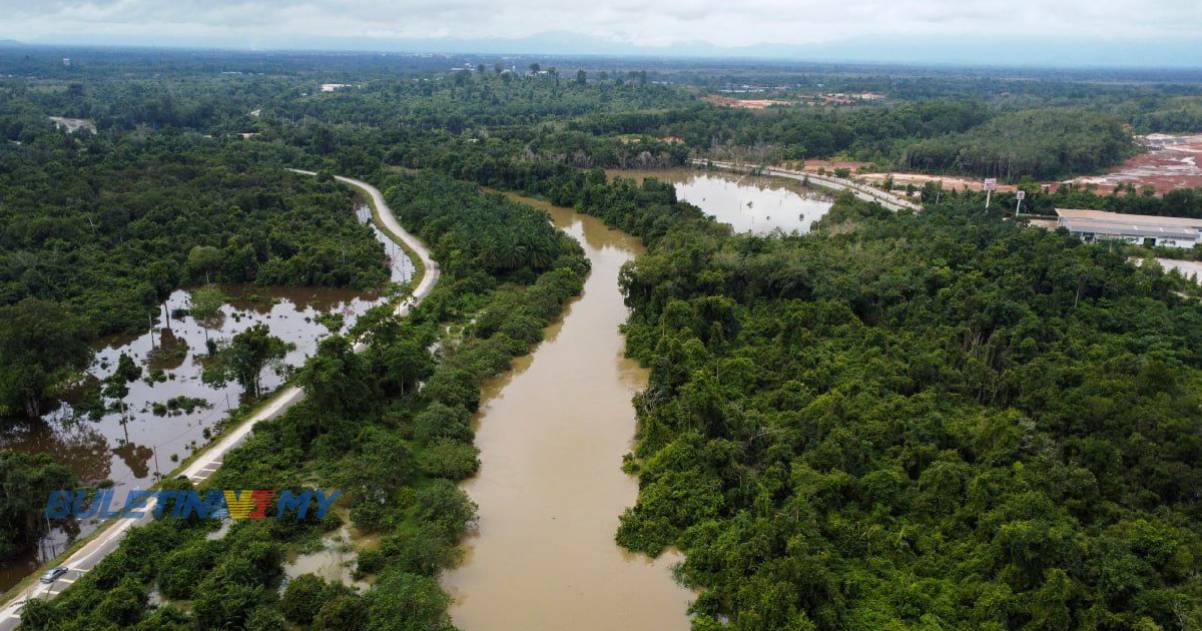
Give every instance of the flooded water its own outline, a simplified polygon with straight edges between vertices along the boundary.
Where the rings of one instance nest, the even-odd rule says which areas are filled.
[[[828,194],[806,187],[799,182],[787,179],[685,169],[661,170],[609,170],[610,176],[633,178],[641,182],[647,176],[675,185],[678,199],[694,204],[721,222],[732,225],[736,232],[748,232],[766,234],[778,229],[786,233],[794,232],[807,233],[812,223],[826,214],[834,202]]]
[[[605,227],[600,221],[534,200],[516,198],[547,210],[556,226],[580,241],[593,266],[581,298],[571,304],[563,320],[547,329],[546,339],[532,355],[519,359],[510,373],[487,388],[475,440],[481,451],[481,470],[463,488],[479,506],[478,533],[467,541],[464,563],[442,579],[455,600],[451,613],[456,626],[467,631],[687,630],[690,624],[685,612],[693,594],[675,583],[670,569],[680,559],[667,554],[655,561],[623,551],[614,541],[619,515],[637,499],[637,481],[620,470],[622,455],[631,450],[636,420],[630,397],[646,386],[647,372],[623,356],[624,342],[617,328],[628,315],[617,285],[619,268],[642,250],[636,239]]]
[[[1195,282],[1202,283],[1202,262],[1197,261],[1157,258],[1157,261],[1163,268],[1167,272],[1174,270],[1178,271],[1183,277],[1191,279]]]
[[[38,421],[18,423],[0,435],[0,448],[52,454],[55,460],[69,467],[85,485],[110,480],[120,502],[131,489],[148,487],[158,479],[156,474],[169,472],[219,430],[217,423],[239,405],[244,393],[236,382],[220,387],[203,383],[201,358],[207,353],[206,340],[226,340],[258,323],[267,324],[274,335],[294,345],[277,370],[265,368],[260,383],[265,392],[285,383],[290,370],[301,365],[330,330],[316,319],[323,314],[340,314],[345,331],[364,312],[387,299],[382,293],[330,289],[223,286],[222,290],[229,300],[218,317],[203,323],[187,315],[171,319],[169,328],[160,318],[151,331],[135,337],[107,340],[97,349],[90,376],[101,380],[114,372],[121,353],[128,354],[142,370],[142,378],[128,384],[127,413],[109,410],[95,420],[65,402]],[[101,522],[96,517],[73,524],[71,530],[55,529],[31,553],[0,565],[0,590],[6,590],[44,561],[60,553],[73,537],[90,532]],[[415,274],[413,264],[398,246],[376,230],[377,239],[385,243],[392,282],[405,282]],[[166,301],[169,314],[188,308],[189,292],[178,290]],[[355,211],[362,220],[370,219],[370,209],[361,204]]]
[[[302,554],[290,554],[284,566],[285,575],[290,580],[305,574],[313,574],[330,583],[341,583],[364,592],[370,585],[365,581],[354,580],[354,571],[359,550],[374,545],[375,540],[353,531],[352,527],[344,524],[336,530],[323,536],[320,549]]]

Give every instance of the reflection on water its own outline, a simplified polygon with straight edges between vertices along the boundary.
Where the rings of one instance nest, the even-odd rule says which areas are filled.
[[[218,430],[216,424],[243,400],[242,388],[235,382],[219,387],[202,383],[202,356],[207,353],[206,340],[226,340],[258,323],[268,324],[272,333],[295,346],[282,361],[285,367],[298,367],[330,331],[315,319],[321,314],[342,314],[347,329],[368,309],[386,300],[380,292],[311,288],[269,288],[250,285],[231,285],[221,287],[229,299],[218,316],[203,323],[187,315],[156,324],[152,332],[103,340],[89,371],[92,380],[103,379],[115,371],[121,353],[129,354],[143,370],[142,378],[129,384],[125,414],[110,409],[97,420],[66,402],[36,422],[20,422],[0,434],[0,448],[48,453],[71,469],[85,485],[111,480],[119,502],[131,488],[144,488],[156,482],[156,474],[170,471]],[[67,543],[71,534],[55,530],[44,539],[42,549],[0,566],[0,591],[8,588]],[[385,243],[393,282],[407,282],[414,274],[413,264],[395,244],[376,229],[377,238]],[[189,303],[189,292],[178,289],[167,300],[167,313],[185,313]],[[286,381],[288,370],[277,372],[267,368],[262,377],[263,390],[274,389]],[[193,410],[177,407],[164,413],[168,400],[183,396],[204,402]],[[101,520],[92,517],[78,524],[81,533],[91,532]],[[362,205],[356,211],[360,219],[371,217]]]
[[[313,574],[330,583],[339,583],[357,588],[362,591],[369,587],[369,582],[354,580],[354,571],[359,550],[374,543],[374,540],[352,532],[352,528],[344,524],[337,530],[322,537],[321,548],[315,551],[302,554],[291,553],[284,567],[284,571],[287,578],[291,580],[305,574]]]
[[[648,176],[675,185],[678,199],[689,202],[720,221],[731,225],[736,232],[752,232],[758,234],[766,234],[778,229],[786,233],[794,232],[807,233],[812,223],[827,213],[833,202],[829,195],[806,187],[796,180],[685,169],[668,169],[664,170],[610,170],[609,175],[636,179],[640,182]]]
[[[451,612],[456,625],[466,631],[645,629],[689,629],[686,608],[693,594],[674,583],[670,567],[680,559],[668,554],[655,561],[625,552],[613,542],[620,513],[637,498],[637,481],[620,470],[622,455],[630,450],[636,422],[630,397],[646,386],[646,371],[623,357],[623,340],[617,328],[628,316],[617,283],[619,268],[642,250],[637,240],[584,216],[534,200],[517,198],[548,211],[556,226],[581,242],[593,266],[581,298],[572,304],[562,321],[548,328],[546,339],[531,356],[517,360],[514,371],[494,381],[486,390],[476,438],[482,464],[479,474],[462,486],[479,506],[478,533],[467,541],[463,565],[444,575],[443,582],[456,600]]]

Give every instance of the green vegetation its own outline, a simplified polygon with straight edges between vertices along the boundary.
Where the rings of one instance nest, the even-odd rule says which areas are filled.
[[[339,488],[346,494],[337,505],[359,532],[379,535],[379,546],[360,552],[356,573],[375,576],[374,587],[364,594],[308,576],[296,579],[277,597],[283,553],[339,525],[333,514],[321,523],[288,519],[240,522],[219,542],[204,539],[212,524],[186,524],[167,518],[135,531],[117,551],[51,604],[34,603],[25,612],[25,629],[91,628],[109,622],[153,627],[163,624],[279,629],[283,621],[323,628],[365,628],[383,631],[452,629],[446,611],[449,601],[436,581],[438,571],[458,561],[458,543],[474,517],[474,506],[454,483],[474,473],[478,465],[469,420],[479,404],[480,386],[541,340],[542,330],[580,290],[589,265],[574,240],[555,231],[543,213],[495,194],[482,194],[472,185],[426,174],[391,177],[386,188],[390,206],[399,211],[406,225],[432,243],[442,262],[442,280],[424,303],[403,320],[380,307],[355,326],[370,346],[362,355],[352,353],[346,337],[327,337],[297,377],[308,396],[282,416],[259,424],[245,445],[228,454],[208,488]],[[171,604],[148,611],[146,597],[154,584],[168,600],[192,600],[191,613]],[[437,356],[428,350],[449,324],[461,327],[476,318],[461,339],[446,337]],[[512,247],[526,248],[533,255],[521,263],[509,252]]]
[[[655,554],[672,545],[687,553],[681,577],[704,591],[694,606],[696,629],[717,629],[722,615],[737,629],[949,628],[1193,628],[1202,615],[1202,585],[1188,568],[1202,551],[1191,481],[1200,476],[1196,388],[1202,378],[1201,312],[1167,276],[1129,267],[1121,254],[1053,233],[1021,229],[950,203],[918,215],[892,215],[844,195],[824,223],[840,229],[799,238],[720,237],[688,220],[669,232],[624,276],[623,288],[634,311],[627,328],[629,351],[652,368],[650,387],[636,401],[640,424],[636,455],[641,487],[639,503],[624,516],[617,540],[628,547]],[[636,227],[660,207],[631,205],[614,220]]]
[[[48,408],[48,403],[66,390],[77,373],[90,363],[92,352],[87,343],[84,323],[72,315],[59,304],[35,298],[27,298],[11,306],[0,306],[0,418],[23,415],[34,419]]]
[[[1140,130],[1152,132],[1177,133],[1197,133],[1202,132],[1202,99],[1196,98],[1178,98],[1170,100],[1149,111],[1138,113],[1132,117],[1134,125]]]
[[[1001,116],[964,133],[926,140],[909,147],[904,158],[905,167],[913,170],[973,174],[1012,180],[1020,176],[1028,176],[1038,179],[1060,179],[1079,174],[1096,172],[1133,154],[1134,146],[1119,119],[1106,115],[1074,110],[1028,110]]]
[[[55,462],[45,454],[28,454],[0,449],[0,559],[6,559],[34,544],[41,535],[45,533],[47,521],[43,516],[47,498],[52,490],[71,489],[76,485],[76,480],[66,467]]]
[[[1095,172],[1134,154],[1136,148],[1118,115],[1077,108],[1027,108],[1016,110],[989,107],[978,101],[945,101],[939,100],[832,110],[809,108],[779,108],[763,112],[703,106],[681,111],[593,115],[576,124],[595,133],[639,133],[682,138],[687,145],[707,156],[764,162],[845,156],[891,168],[1016,179],[1027,176],[1039,179],[1055,179]]]
[[[1106,195],[1101,195],[1091,190],[1073,186],[1063,186],[1049,192],[1042,192],[1037,185],[1021,185],[1027,191],[1023,213],[1054,216],[1055,208],[1085,208],[1124,213],[1202,218],[1202,189],[1179,188],[1158,197],[1150,188],[1138,191],[1132,186],[1121,187]],[[933,187],[923,191],[923,199],[932,201],[939,197],[980,197],[980,194],[957,194],[949,192],[938,193]],[[995,195],[999,207],[1014,208],[1015,200],[1012,192]]]
[[[219,282],[375,288],[389,281],[381,245],[350,211],[350,193],[338,185],[281,173],[274,156],[252,157],[235,145],[223,146],[193,134],[152,137],[71,135],[52,130],[43,119],[40,127],[21,129],[22,145],[0,145],[0,328],[0,418],[37,417],[74,382],[92,358],[87,344],[106,334],[143,330],[161,311],[160,305],[179,286]],[[198,308],[210,315],[217,313],[212,303],[220,294],[200,290]],[[16,103],[0,94],[0,111]]]
[[[892,106],[837,110],[802,108],[779,108],[764,112],[700,105],[685,110],[591,116],[576,124],[594,133],[640,133],[681,138],[690,147],[718,157],[736,156],[757,159],[799,159],[847,154],[866,160],[891,161],[904,145],[915,140],[964,131],[987,120],[990,113],[982,103],[974,101],[932,101]]]
[[[236,381],[249,393],[256,398],[260,396],[260,380],[263,369],[269,365],[279,364],[290,349],[288,344],[279,338],[271,335],[269,327],[265,324],[257,324],[237,334],[227,343],[215,345],[217,350],[209,355],[203,376],[205,382],[223,385],[229,381]]]
[[[350,209],[350,193],[333,183],[324,184],[299,176],[285,176],[272,163],[247,165],[251,158],[236,149],[184,138],[152,138],[139,143],[124,139],[114,142],[102,137],[63,138],[48,134],[21,152],[0,150],[0,188],[5,192],[0,214],[0,303],[13,304],[29,296],[63,303],[87,324],[91,336],[141,329],[165,297],[182,284],[253,282],[268,285],[377,287],[388,281],[382,249],[368,228],[358,223]]]
[[[1130,249],[1091,244],[1001,220],[1016,200],[1000,193],[986,212],[979,194],[923,188],[924,212],[893,214],[843,195],[815,233],[799,237],[734,236],[654,179],[609,181],[601,167],[678,166],[694,155],[761,161],[828,157],[1008,179],[1027,189],[1026,211],[1081,206],[1140,213],[1202,216],[1198,190],[1158,196],[1126,188],[1105,197],[1071,186],[1044,194],[1033,181],[1099,170],[1132,154],[1130,131],[1199,131],[1197,78],[1166,72],[1080,77],[1049,72],[1003,79],[966,72],[758,68],[616,67],[611,60],[540,74],[547,62],[464,60],[360,56],[151,56],[127,51],[92,60],[87,81],[39,56],[1,62],[0,156],[0,415],[36,415],[71,385],[97,334],[141,328],[171,290],[194,287],[191,310],[200,319],[216,318],[221,300],[209,284],[227,282],[373,286],[385,281],[380,248],[347,210],[349,196],[328,174],[359,176],[380,185],[402,222],[431,246],[444,275],[434,293],[404,321],[380,308],[328,338],[296,376],[307,399],[257,429],[208,484],[213,488],[339,488],[346,493],[326,520],[239,522],[222,539],[208,541],[212,524],[161,520],[135,531],[114,553],[54,601],[27,606],[25,628],[451,629],[437,574],[455,563],[476,508],[456,485],[479,467],[471,425],[483,383],[532,347],[580,286],[589,266],[577,246],[536,211],[475,186],[519,190],[589,213],[642,239],[650,251],[624,270],[628,353],[651,368],[650,386],[635,399],[640,429],[626,468],[640,476],[639,502],[622,517],[617,542],[650,555],[675,546],[687,555],[678,576],[698,592],[692,626],[700,631],[977,629],[1190,630],[1202,627],[1202,518],[1198,511],[1202,321],[1197,289],[1176,277],[1128,264]],[[363,538],[353,572],[373,585],[361,593],[311,575],[283,584],[282,560],[343,526]],[[831,90],[883,92],[883,103],[745,111],[700,104],[695,96],[753,80],[776,85],[786,98]],[[257,389],[252,374],[282,352],[266,330],[253,330],[211,356],[213,375]],[[42,500],[5,491],[4,529],[27,541],[38,534],[29,509]],[[48,463],[7,456],[3,480],[67,482]],[[95,137],[51,130],[46,115],[87,116],[98,123]],[[120,367],[105,392],[116,400],[133,373]],[[281,176],[284,165],[320,170],[319,178]],[[354,85],[334,94],[315,93],[325,80]],[[153,588],[169,602],[147,606]]]

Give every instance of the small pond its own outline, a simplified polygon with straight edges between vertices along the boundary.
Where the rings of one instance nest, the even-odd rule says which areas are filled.
[[[777,230],[787,233],[795,232],[803,234],[809,231],[812,223],[826,214],[834,203],[832,197],[825,192],[807,187],[797,181],[778,178],[686,169],[668,169],[664,170],[610,170],[608,175],[632,178],[641,181],[648,176],[675,185],[678,199],[694,204],[720,221],[731,225],[736,232],[751,232],[757,234],[767,234]]]

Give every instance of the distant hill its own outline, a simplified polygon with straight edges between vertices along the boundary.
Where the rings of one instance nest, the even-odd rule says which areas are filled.
[[[0,39],[0,48],[23,47],[27,45],[22,42],[16,40],[8,39]]]
[[[528,55],[533,54],[627,56],[827,62],[1053,66],[1080,66],[1202,67],[1202,49],[1192,37],[1100,39],[1083,36],[1048,37],[1004,34],[985,36],[938,36],[926,37],[892,36],[854,37],[814,43],[762,43],[743,46],[722,46],[704,41],[689,41],[660,46],[633,43],[565,31],[551,31],[518,38],[460,38],[454,37],[402,38],[318,36],[299,39],[286,36],[262,44],[267,47],[306,49],[396,51],[419,53]]]

